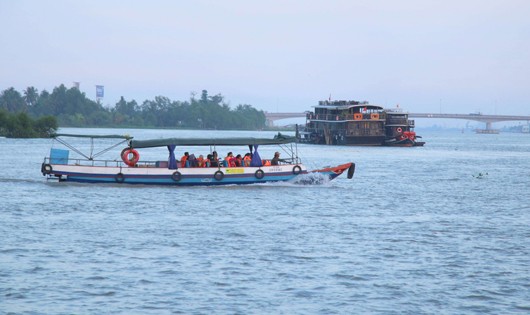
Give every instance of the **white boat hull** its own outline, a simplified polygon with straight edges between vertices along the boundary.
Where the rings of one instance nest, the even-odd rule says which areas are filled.
[[[308,172],[305,166],[301,164],[295,165],[286,165],[257,167],[181,168],[175,170],[171,170],[166,168],[148,167],[93,166],[50,164],[45,164],[43,167],[43,173],[51,178],[56,178],[62,181],[67,181],[93,183],[116,183],[139,184],[174,185],[207,185],[248,184],[277,181],[289,181],[294,179],[301,174],[307,174]]]

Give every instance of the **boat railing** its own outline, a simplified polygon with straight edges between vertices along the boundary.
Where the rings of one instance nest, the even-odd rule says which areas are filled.
[[[322,114],[308,113],[306,117],[309,120],[332,121],[349,121],[353,120],[360,121],[358,120],[378,121],[382,121],[386,120],[386,113],[365,113],[343,114]]]
[[[67,159],[63,159],[59,162],[52,163],[51,158],[47,157],[44,159],[44,163],[55,164],[60,164],[81,166],[110,167],[129,167],[121,160],[109,160],[87,159],[81,158]],[[138,167],[159,167],[160,161],[140,161],[137,163]]]
[[[405,125],[409,122],[408,121],[407,117],[390,117],[387,122],[387,124],[391,125],[392,124],[401,124]]]
[[[121,160],[104,160],[76,158],[74,159],[63,159],[59,162],[52,163],[51,158],[49,157],[44,157],[44,164],[59,164],[81,166],[106,167],[130,167]],[[135,166],[136,167],[168,168],[168,161],[138,161]],[[282,159],[282,164],[291,165],[301,164],[301,159],[297,157]],[[225,168],[228,166],[224,166],[221,160],[219,164],[221,168]],[[180,161],[177,160],[178,168],[181,168]],[[188,166],[184,168],[196,168]]]

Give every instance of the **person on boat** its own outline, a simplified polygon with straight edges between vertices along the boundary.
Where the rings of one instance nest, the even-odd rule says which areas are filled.
[[[189,153],[187,152],[185,152],[183,156],[181,158],[181,168],[183,168],[187,167],[186,162],[188,161]]]
[[[273,159],[271,161],[271,165],[279,165],[279,162],[284,162],[284,160],[280,159],[280,154],[279,152],[275,152]]]
[[[243,159],[243,162],[245,167],[249,167],[251,162],[251,155],[250,153],[246,153]]]
[[[199,157],[197,159],[197,163],[198,165],[196,166],[200,167],[204,167],[205,165],[205,161],[203,155],[199,155]]]
[[[232,152],[228,152],[228,153],[224,160],[224,165],[227,167],[235,167],[234,159],[235,159]]]
[[[239,154],[238,154],[233,161],[234,161],[234,165],[235,167],[239,167],[243,166],[243,160],[241,155]]]
[[[210,166],[213,167],[219,167],[219,162],[218,155],[216,151],[213,151],[211,155],[210,162]]]
[[[198,163],[197,159],[194,154],[190,154],[188,157],[187,162],[188,167],[198,167]]]

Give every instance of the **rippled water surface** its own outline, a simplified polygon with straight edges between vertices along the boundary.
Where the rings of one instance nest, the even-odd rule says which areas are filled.
[[[468,133],[424,133],[427,144],[424,148],[337,147],[298,145],[299,153],[309,168],[354,161],[358,169],[352,181],[343,175],[334,181],[320,185],[275,184],[217,187],[173,187],[75,184],[47,182],[40,172],[40,164],[52,144],[48,139],[1,139],[0,268],[0,314],[388,314],[530,314],[530,136],[521,134],[479,135]],[[129,133],[140,139],[174,136],[208,136],[202,132],[159,130],[103,130],[69,129],[64,131],[80,133]],[[242,132],[217,132],[216,136],[247,136]],[[160,160],[167,151],[146,152],[145,159],[160,153]],[[274,133],[255,133],[250,136],[269,137]],[[262,148],[262,157],[277,150]],[[81,141],[74,144],[88,149],[87,143]]]

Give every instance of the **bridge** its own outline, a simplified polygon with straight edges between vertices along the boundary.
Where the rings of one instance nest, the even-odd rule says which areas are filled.
[[[492,123],[496,122],[505,121],[530,121],[530,116],[504,115],[484,115],[479,113],[463,114],[445,114],[423,113],[409,113],[409,117],[414,118],[439,118],[460,119],[471,120],[486,123],[486,130],[494,130],[492,127]]]
[[[480,113],[462,114],[421,113],[420,113],[408,113],[410,118],[432,118],[441,119],[439,118],[448,119],[461,119],[477,121],[481,122],[486,123],[486,130],[494,130],[492,127],[492,123],[496,122],[505,121],[530,121],[530,116],[506,115],[484,115]],[[302,118],[306,117],[306,113],[273,113],[265,112],[266,122],[268,126],[274,126],[274,121],[283,119],[294,118]]]
[[[272,126],[274,125],[274,121],[279,120],[293,118],[304,118],[306,117],[306,113],[298,113],[294,112],[288,113],[273,113],[265,112],[266,124],[268,126]]]

